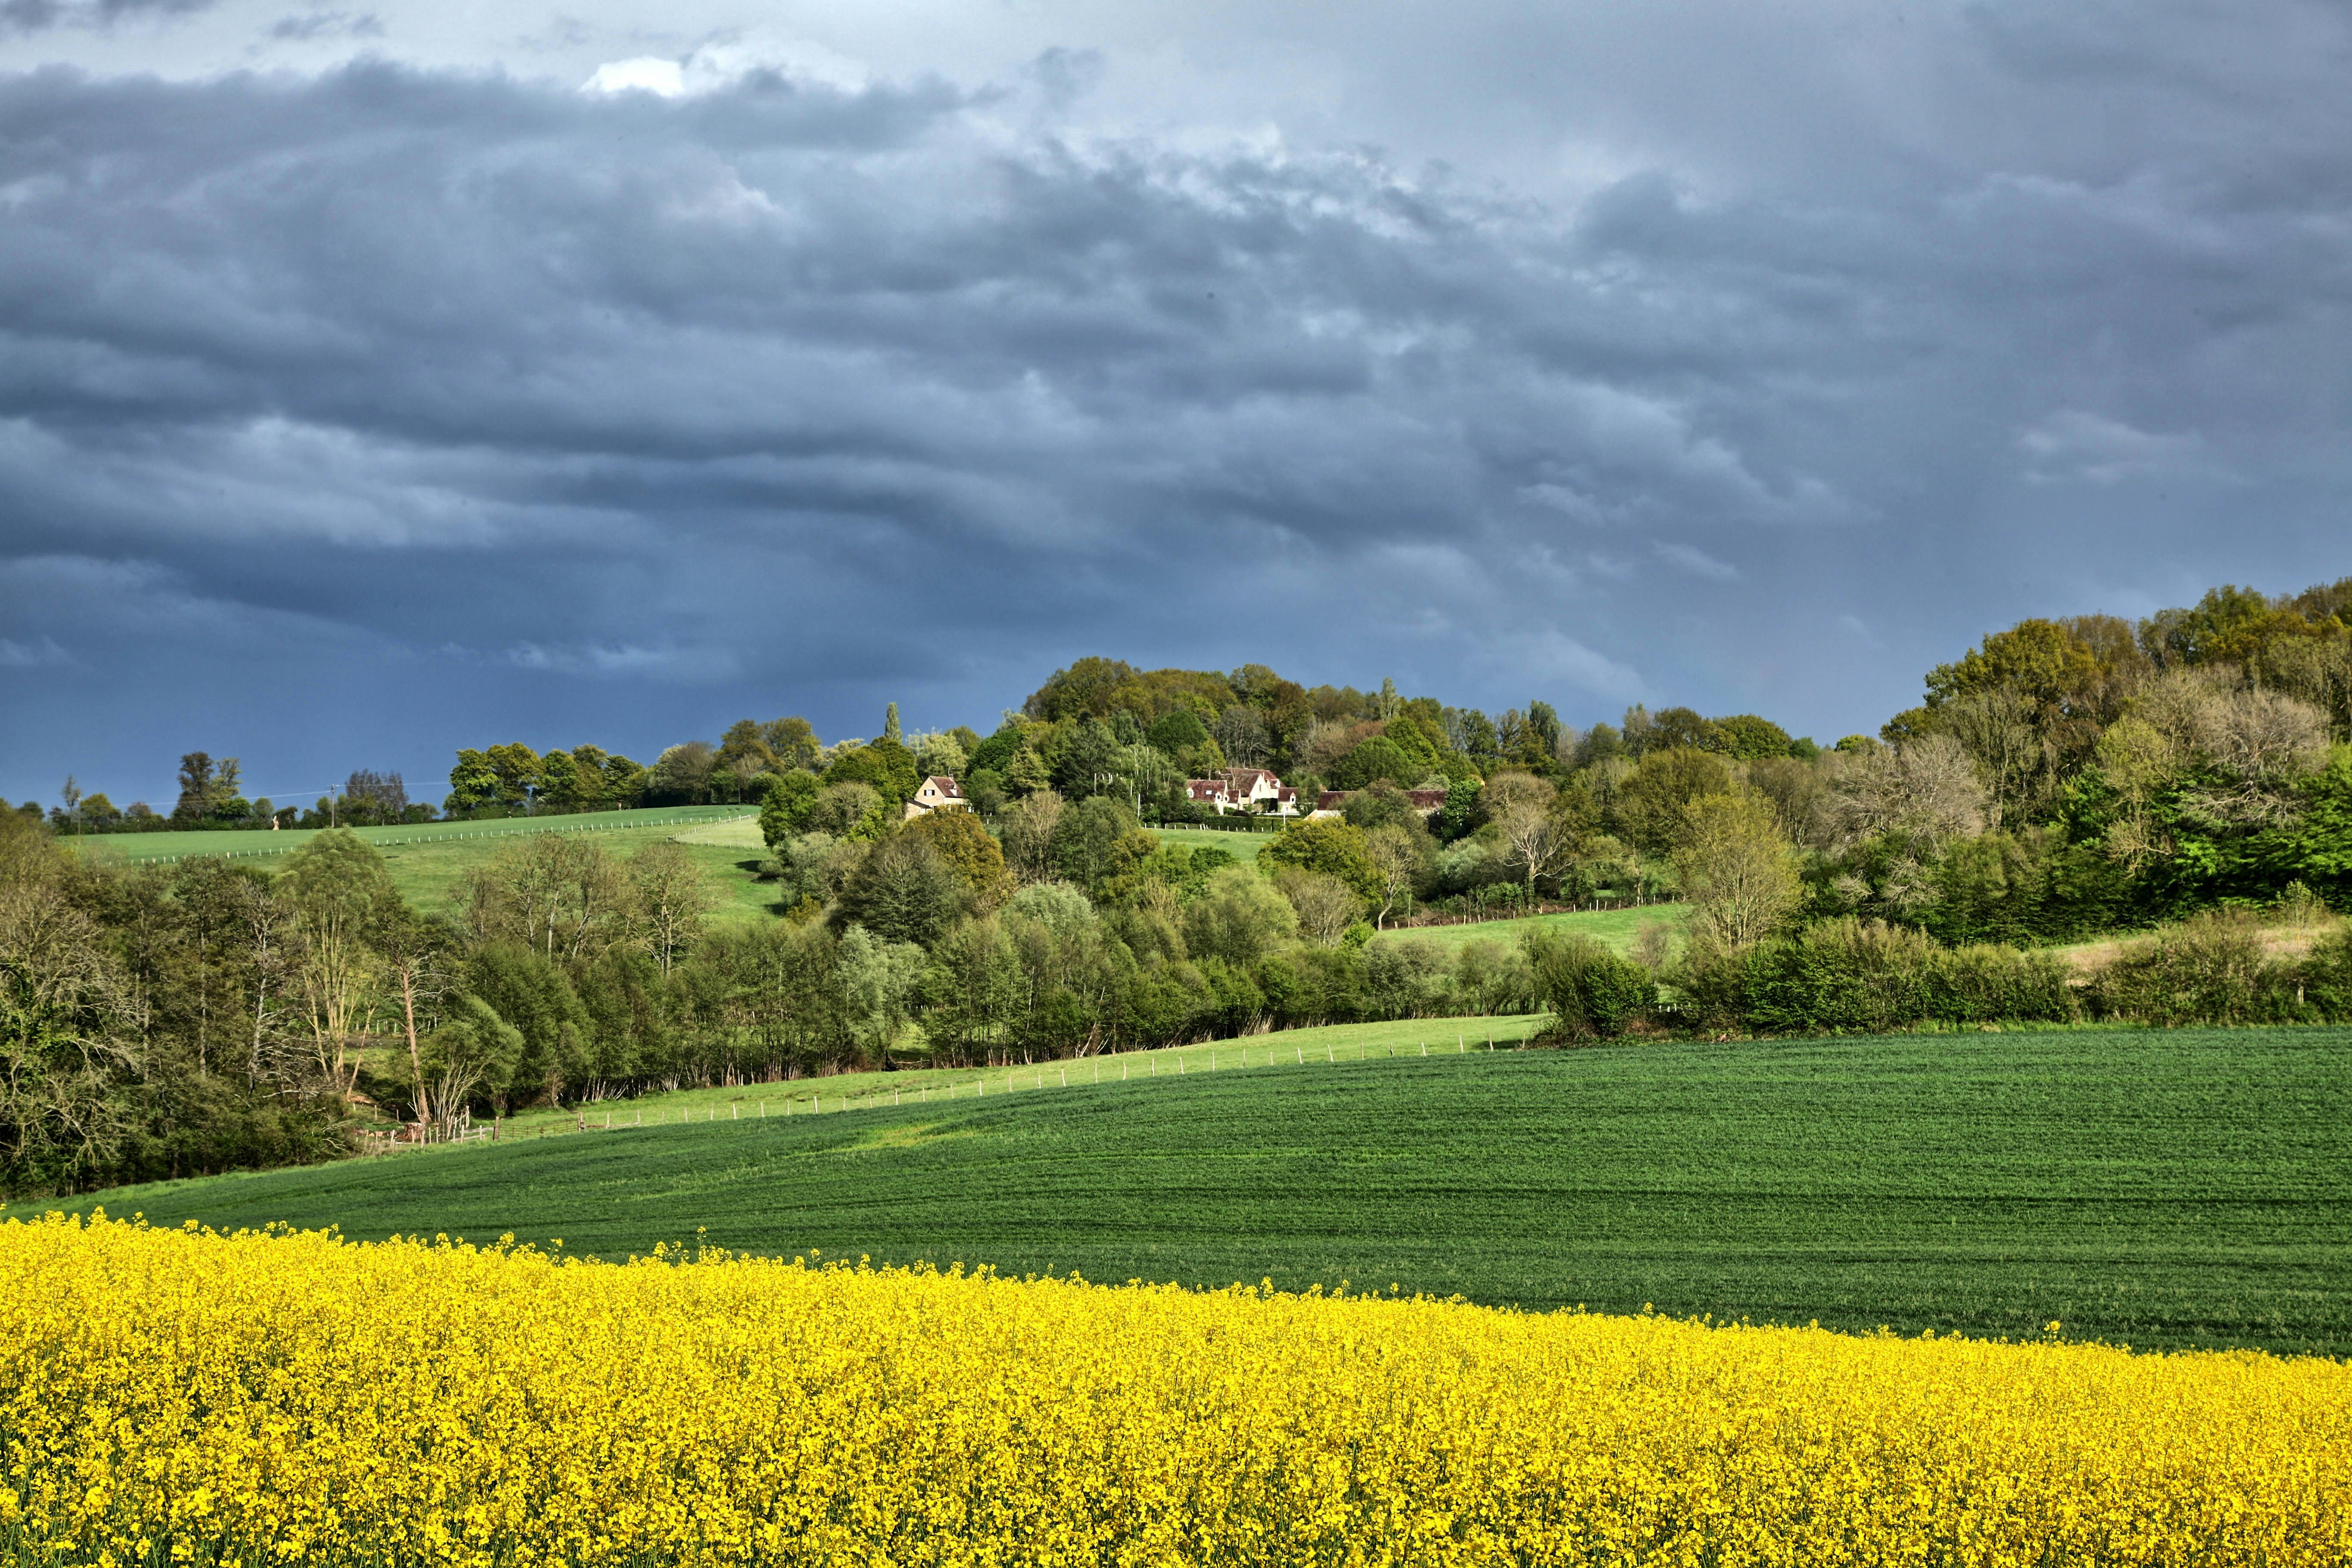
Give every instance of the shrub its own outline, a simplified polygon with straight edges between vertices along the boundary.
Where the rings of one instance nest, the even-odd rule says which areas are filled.
[[[1745,1010],[1750,1027],[1761,1032],[1881,1032],[1928,1018],[1936,945],[1917,930],[1849,917],[1817,922],[1791,938],[1755,952]]]
[[[1526,937],[1526,951],[1538,995],[1554,1016],[1556,1030],[1572,1038],[1615,1038],[1655,1011],[1657,988],[1649,971],[1591,937],[1538,928]]]
[[[2352,925],[2346,925],[2321,938],[2296,969],[2294,979],[2298,996],[2308,1016],[2318,1021],[2352,1022]]]
[[[1926,1024],[2071,1020],[2080,1011],[2063,962],[2052,955],[1987,944],[1949,950],[1914,928],[1844,917],[1816,922],[1793,936],[1740,950],[1700,951],[1686,961],[1677,979],[1685,997],[1681,1010],[1695,1028],[1777,1033],[1883,1032]]]
[[[2297,1000],[2295,966],[2278,963],[2266,955],[2256,917],[2246,912],[2231,910],[2201,915],[2120,955],[2095,976],[2090,988],[2094,1007],[2101,1016],[2165,1026],[2196,1023],[2232,1024],[2291,1020],[2305,1011]]]

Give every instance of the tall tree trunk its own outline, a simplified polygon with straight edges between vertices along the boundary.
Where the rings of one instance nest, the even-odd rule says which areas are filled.
[[[417,1120],[421,1125],[429,1119],[429,1107],[422,1068],[415,1018],[415,968],[404,964],[400,970],[406,1040],[411,1059],[416,1095],[415,1112]]]

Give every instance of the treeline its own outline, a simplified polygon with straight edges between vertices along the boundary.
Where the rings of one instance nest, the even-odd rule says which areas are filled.
[[[443,911],[407,908],[373,846],[350,832],[320,832],[270,870],[215,858],[140,868],[66,853],[47,827],[15,812],[0,818],[0,1187],[32,1194],[327,1158],[351,1150],[357,1129],[395,1122],[427,1135],[464,1117],[556,1102],[903,1063],[1036,1060],[1314,1022],[1528,1009],[1535,1003],[1525,960],[1500,944],[1475,944],[1460,954],[1307,940],[1282,885],[1222,854],[1159,847],[1116,802],[1096,800],[1055,812],[1049,794],[1032,803],[1019,872],[971,813],[943,813],[899,827],[867,844],[824,906],[760,925],[708,928],[711,893],[683,846],[659,842],[618,861],[592,837],[524,834],[464,879]]]
[[[1881,730],[1821,748],[1758,717],[1667,709],[1575,731],[1540,702],[1496,718],[1394,692],[1299,686],[1255,665],[1223,675],[1087,660],[1057,673],[994,730],[902,734],[893,707],[877,737],[824,743],[800,719],[737,724],[716,744],[670,747],[650,770],[594,749],[462,753],[452,788],[460,811],[591,805],[675,796],[758,803],[776,919],[709,929],[709,892],[681,846],[659,844],[619,862],[586,835],[519,836],[436,912],[404,907],[374,852],[352,834],[322,833],[270,872],[216,861],[131,870],[68,856],[37,813],[0,823],[0,971],[9,1063],[0,1117],[0,1180],[20,1192],[329,1156],[371,1117],[428,1131],[473,1112],[896,1063],[1029,1061],[1314,1023],[1549,1009],[1563,1033],[1768,1033],[2020,1021],[2347,1020],[2347,942],[2331,922],[2352,894],[2352,583],[2274,600],[2231,588],[2135,625],[2100,617],[2021,622],[1928,674],[1925,700]],[[1253,864],[1150,831],[1202,814],[1183,781],[1246,765],[1346,792],[1338,814],[1269,835]],[[1556,936],[1448,946],[1376,932],[1429,909],[1659,902],[1688,906],[1678,928],[1654,922],[1631,957]],[[2059,939],[2189,919],[2185,926],[2081,971],[2036,948]],[[228,810],[237,768],[193,756],[182,779],[195,813]],[[931,775],[955,779],[965,807],[909,808]],[[2305,922],[2309,941],[2275,945],[2256,915]]]
[[[47,818],[57,831],[77,835],[189,830],[352,827],[434,821],[433,807],[408,800],[401,773],[355,769],[337,794],[319,797],[312,808],[277,807],[267,796],[249,800],[242,793],[240,759],[197,751],[183,755],[179,769],[179,793],[169,814],[157,812],[143,800],[120,809],[102,792],[85,794],[70,774]],[[20,812],[37,821],[43,815],[37,802],[26,802]]]
[[[1535,981],[1560,1038],[1612,1038],[1637,1032],[1733,1035],[1878,1033],[1918,1028],[2118,1022],[2154,1026],[2352,1023],[2352,931],[2312,899],[2290,897],[2284,914],[2305,924],[2308,943],[2280,939],[2280,925],[2247,910],[2210,911],[2079,968],[2051,952],[1990,944],[1948,947],[1916,929],[1846,917],[1821,920],[1742,946],[1700,944],[1678,959],[1654,967],[1621,956],[1588,939],[1538,932],[1527,943]]]

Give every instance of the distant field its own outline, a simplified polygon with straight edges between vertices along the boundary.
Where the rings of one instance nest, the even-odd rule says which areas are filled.
[[[721,919],[751,919],[772,915],[772,891],[752,876],[758,862],[766,856],[753,818],[741,808],[698,807],[475,822],[436,823],[352,830],[377,845],[403,897],[420,909],[439,910],[463,874],[521,835],[565,832],[592,834],[607,852],[624,858],[646,844],[673,837],[683,842],[709,877],[719,900],[713,913]],[[286,830],[276,831],[197,831],[93,836],[77,841],[82,853],[140,863],[224,855],[270,866],[314,835],[310,831]]]
[[[1177,828],[1159,828],[1151,830],[1164,843],[1195,849],[1213,847],[1224,850],[1238,862],[1248,862],[1255,860],[1260,851],[1276,836],[1271,833]]]
[[[1594,937],[1622,952],[1631,952],[1642,926],[1652,924],[1678,925],[1688,906],[1681,904],[1661,904],[1633,908],[1547,915],[1517,919],[1402,928],[1384,933],[1379,939],[1421,938],[1454,946],[1482,938],[1515,945],[1530,928],[1540,927],[1572,931]]]
[[[131,1189],[79,1201],[172,1223],[337,1225],[359,1239],[413,1232],[540,1240],[604,1257],[647,1251],[656,1240],[1218,1285],[1386,1287],[1534,1307],[1596,1309],[2035,1338],[2053,1321],[2067,1337],[2352,1354],[2352,1030],[2158,1030],[1445,1052],[1444,1022],[1382,1026],[1352,1061],[1317,1061],[1316,1036],[1344,1058],[1356,1030],[1258,1037],[1246,1067],[1161,1053],[991,1074],[984,1097],[940,1098],[944,1078],[892,1074],[899,1104],[842,1079],[795,1085],[828,1094],[824,1113],[779,1114],[780,1086],[613,1107],[615,1129]],[[836,1113],[831,1095],[855,1089],[871,1109]]]
[[[396,842],[470,840],[524,832],[569,831],[607,831],[625,828],[660,826],[671,828],[733,821],[757,815],[749,807],[701,807],[666,808],[478,821],[455,821],[351,829],[360,837],[383,846]],[[86,853],[115,856],[134,862],[199,856],[265,857],[291,852],[314,836],[317,830],[183,831],[67,837],[63,842]]]

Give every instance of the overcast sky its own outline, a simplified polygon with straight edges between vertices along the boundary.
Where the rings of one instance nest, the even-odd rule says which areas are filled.
[[[1401,688],[1497,710],[1541,696],[1580,726],[1638,701],[1765,714],[1826,741],[1915,702],[1925,668],[2026,614],[2150,611],[2226,580],[2284,591],[2352,572],[2352,6],[2332,3],[1976,3],[1140,4],[493,0],[367,7],[365,0],[0,0],[0,791],[52,801],[63,779],[166,807],[181,751],[240,755],[255,791],[305,800],[357,767],[396,768],[436,800],[454,748],[510,739],[654,754],[740,717],[806,714],[826,737],[873,733],[892,698],[913,727],[979,727],[1080,654]]]

